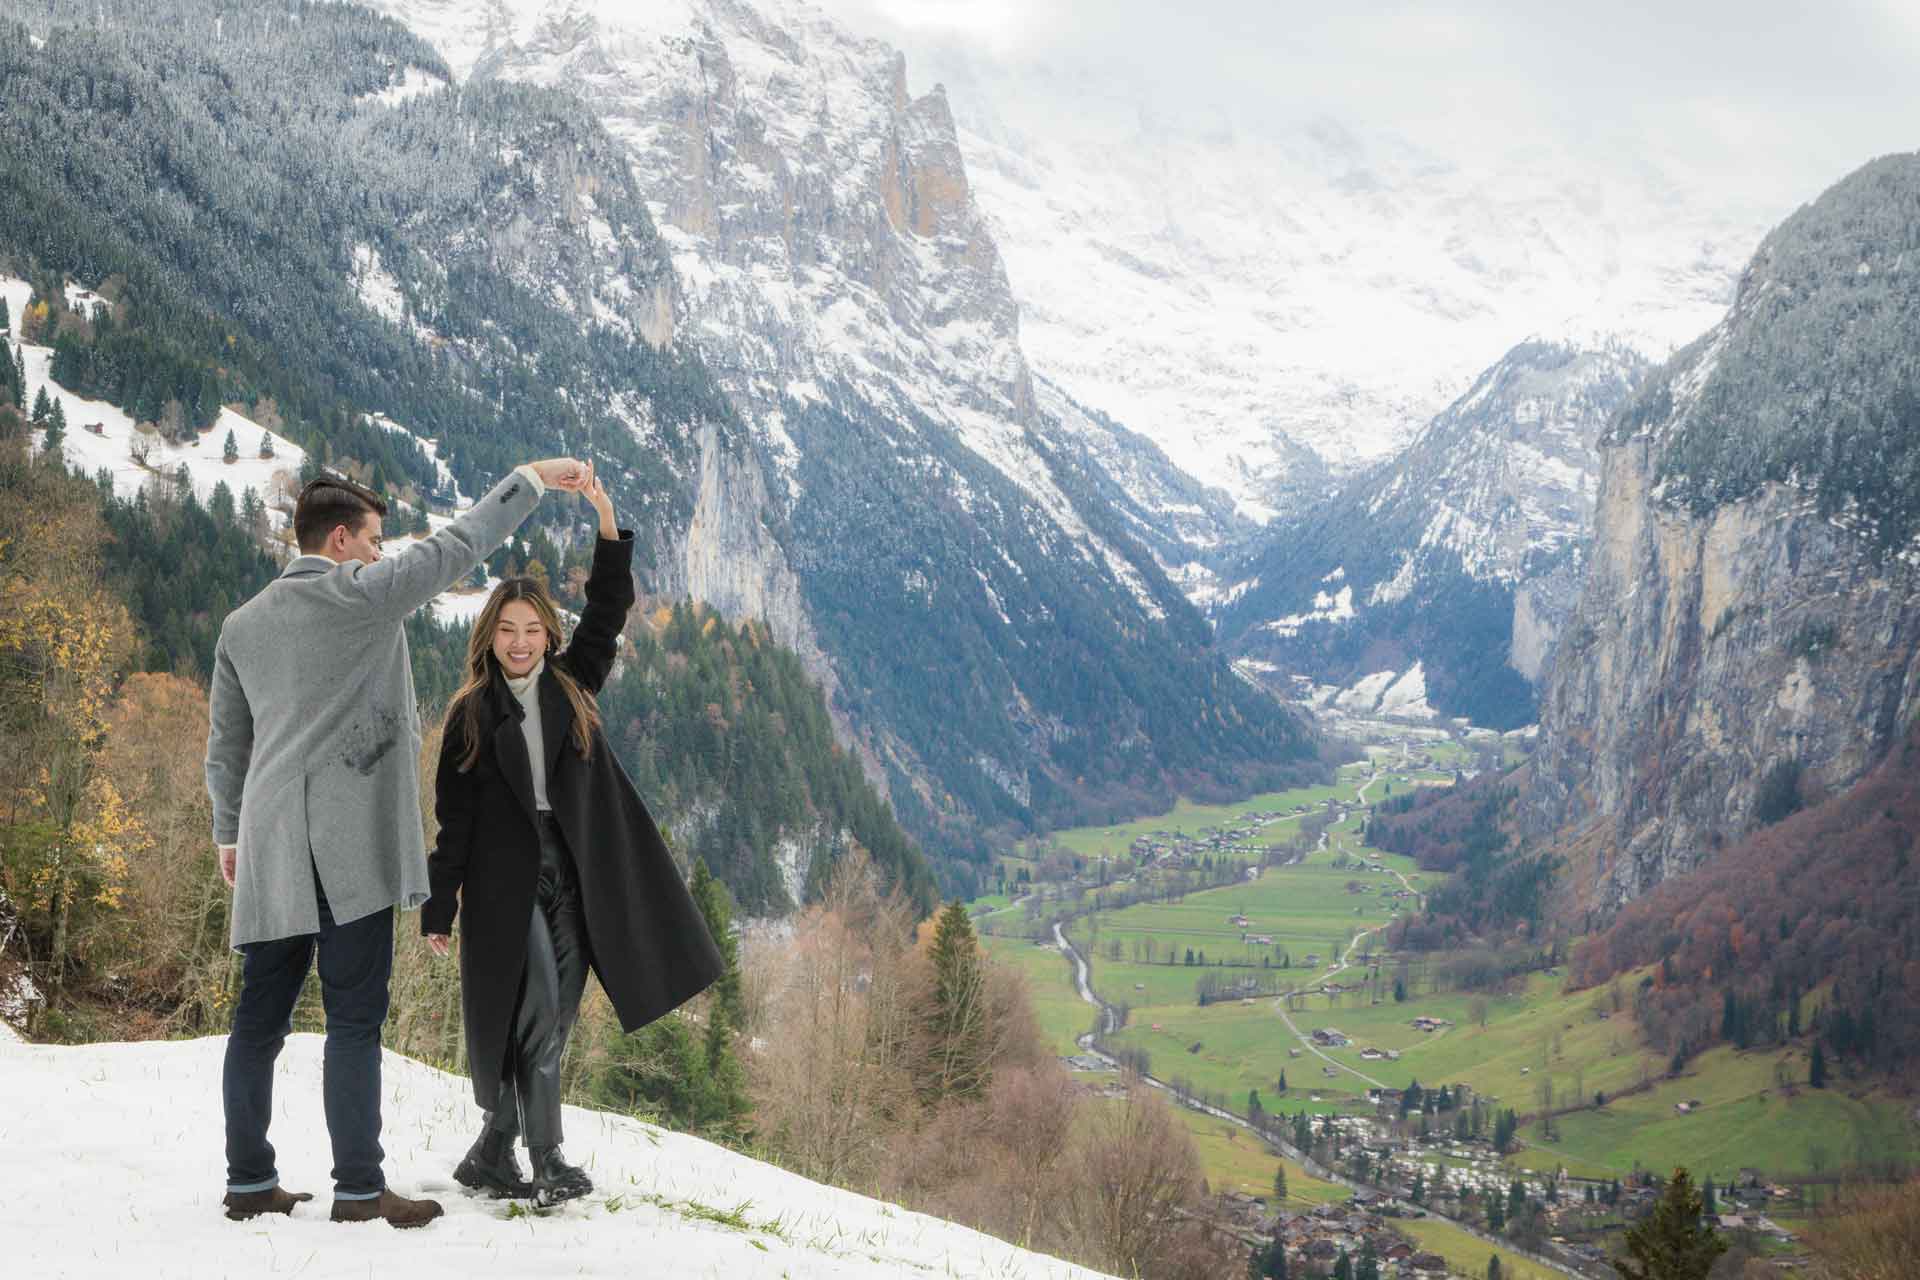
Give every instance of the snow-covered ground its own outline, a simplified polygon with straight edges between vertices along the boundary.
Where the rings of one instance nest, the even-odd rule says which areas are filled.
[[[26,373],[28,410],[41,387],[62,406],[67,426],[63,452],[68,463],[90,477],[104,468],[112,474],[116,494],[129,498],[155,477],[171,477],[182,462],[187,466],[196,496],[204,502],[223,480],[237,500],[251,486],[271,508],[278,493],[293,491],[306,454],[298,446],[230,409],[223,409],[214,426],[186,445],[176,445],[151,432],[137,432],[132,419],[116,406],[73,394],[47,376],[53,353],[49,346],[20,345]],[[5,297],[15,334],[32,288],[27,281],[0,277],[0,295]],[[222,461],[227,432],[234,433],[240,456],[232,465]],[[263,435],[272,436],[275,457],[262,460],[257,454]],[[148,450],[144,468],[131,455],[136,439]],[[277,512],[271,514],[277,525],[286,519]],[[10,334],[6,352],[11,358],[13,343]]]
[[[320,1037],[291,1036],[278,1069],[273,1137],[285,1186],[316,1194],[290,1218],[266,1216],[243,1224],[224,1220],[220,1078],[224,1038],[75,1047],[0,1043],[0,1252],[9,1275],[75,1277],[411,1277],[669,1276],[679,1280],[764,1277],[991,1277],[1006,1280],[1091,1280],[1097,1274],[952,1224],[816,1183],[702,1141],[621,1117],[567,1108],[568,1156],[588,1167],[598,1187],[594,1196],[539,1216],[510,1213],[507,1204],[468,1197],[449,1176],[480,1122],[467,1081],[389,1052],[383,1078],[385,1170],[395,1191],[440,1199],[448,1215],[420,1231],[396,1232],[381,1224],[337,1225],[329,1221],[331,1163],[322,1113]],[[746,1226],[721,1225],[708,1214],[736,1215]]]

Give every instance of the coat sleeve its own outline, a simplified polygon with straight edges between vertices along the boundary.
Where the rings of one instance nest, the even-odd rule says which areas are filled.
[[[352,579],[371,607],[383,615],[402,619],[457,583],[506,540],[531,513],[544,490],[529,467],[513,471],[455,521],[406,550],[356,568]]]
[[[617,539],[596,538],[593,562],[585,588],[586,604],[566,650],[556,661],[564,665],[569,674],[589,691],[596,693],[603,687],[617,655],[618,641],[635,598],[631,565],[635,538],[632,530],[621,530]]]
[[[475,814],[475,771],[460,772],[459,763],[468,748],[458,721],[451,716],[443,739],[435,778],[435,809],[440,829],[428,859],[430,898],[421,908],[421,931],[423,935],[451,934],[473,841]]]
[[[253,745],[254,727],[250,704],[233,665],[224,632],[217,643],[210,695],[210,727],[205,764],[206,780],[213,811],[213,838],[217,845],[233,845],[238,843],[241,803]]]

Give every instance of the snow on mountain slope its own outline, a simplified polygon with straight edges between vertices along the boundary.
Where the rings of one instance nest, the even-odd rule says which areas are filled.
[[[1591,538],[1600,432],[1649,368],[1647,362],[1622,342],[1597,338],[1584,347],[1532,340],[1515,346],[1393,458],[1362,471],[1334,494],[1262,532],[1254,549],[1233,570],[1238,594],[1215,609],[1220,634],[1235,651],[1335,684],[1423,663],[1420,698],[1441,711],[1508,728],[1532,716],[1532,685],[1540,679],[1575,596]]]
[[[1069,393],[1152,439],[1193,476],[1231,492],[1249,515],[1298,508],[1294,471],[1303,445],[1337,470],[1379,459],[1399,447],[1520,336],[1616,332],[1656,359],[1691,338],[1722,312],[1738,270],[1773,210],[1742,209],[1723,192],[1698,189],[1647,157],[1525,150],[1473,162],[1328,118],[1296,121],[1235,118],[1213,105],[1166,106],[1163,86],[1137,83],[1112,66],[982,55],[931,27],[877,29],[909,52],[918,85],[944,84],[977,197],[1007,264],[1029,359]],[[872,25],[868,0],[824,0]]]
[[[694,1138],[604,1113],[567,1107],[567,1154],[590,1170],[597,1193],[551,1212],[510,1216],[507,1204],[469,1197],[449,1175],[481,1122],[468,1081],[389,1052],[383,1063],[385,1168],[396,1191],[440,1199],[448,1214],[420,1231],[329,1223],[331,1161],[321,1105],[321,1037],[290,1036],[279,1065],[273,1137],[286,1187],[316,1194],[288,1219],[269,1215],[243,1224],[225,1221],[220,1077],[225,1038],[71,1047],[18,1044],[0,1035],[0,1136],[0,1249],[11,1274],[64,1277],[251,1277],[283,1273],[322,1278],[404,1274],[416,1280],[633,1274],[672,1276],[677,1280],[928,1275],[1036,1280],[1092,1280],[1097,1274],[955,1225],[808,1180]],[[733,1213],[745,1226],[712,1220]]]
[[[237,501],[251,487],[270,508],[277,494],[291,493],[306,456],[303,449],[230,408],[223,408],[218,420],[194,442],[182,445],[167,441],[155,432],[138,432],[132,419],[118,407],[71,393],[49,378],[53,348],[18,342],[27,376],[27,408],[42,387],[61,405],[68,425],[62,451],[69,465],[91,477],[103,469],[112,474],[116,495],[130,497],[149,481],[161,477],[171,478],[182,464],[187,468],[196,497],[206,502],[216,485],[224,481]],[[20,317],[33,290],[28,282],[15,278],[0,279],[0,295],[5,297],[11,317]],[[240,456],[232,465],[222,461],[227,432],[234,433]],[[268,460],[258,456],[262,436],[271,437],[275,455]],[[133,455],[136,446],[145,451],[144,466]],[[284,525],[284,515],[271,511],[270,518]],[[8,356],[16,344],[8,342]]]

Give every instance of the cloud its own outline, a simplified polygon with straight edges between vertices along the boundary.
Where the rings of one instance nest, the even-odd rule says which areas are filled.
[[[1820,6],[1780,0],[1687,0],[1599,7],[1477,0],[1344,0],[1340,3],[1244,0],[822,0],[856,29],[890,39],[908,51],[910,68],[950,69],[964,63],[1056,75],[1064,84],[1104,84],[1110,97],[1164,118],[1225,121],[1244,130],[1328,117],[1361,130],[1397,132],[1453,160],[1538,144],[1646,154],[1699,176],[1803,201],[1871,156],[1920,146],[1920,7],[1902,0],[1833,0]],[[1025,129],[1049,127],[1041,119],[1018,122]]]

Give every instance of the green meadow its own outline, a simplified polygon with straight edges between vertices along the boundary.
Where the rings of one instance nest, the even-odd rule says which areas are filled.
[[[1309,1177],[1299,1165],[1274,1154],[1250,1133],[1215,1117],[1176,1104],[1175,1109],[1194,1139],[1210,1189],[1217,1193],[1237,1191],[1272,1202],[1275,1169],[1284,1165],[1287,1172],[1287,1196],[1280,1206],[1299,1212],[1321,1203],[1344,1203],[1351,1194],[1342,1186]]]
[[[1056,949],[1039,947],[1023,939],[984,937],[981,941],[994,963],[1014,969],[1024,975],[1032,1007],[1045,1042],[1057,1055],[1068,1056],[1077,1052],[1077,1037],[1093,1028],[1096,1014],[1092,1006],[1082,1001],[1073,987],[1071,961]]]
[[[1359,813],[1329,830],[1329,845],[1296,864],[1170,902],[1145,903],[1071,920],[1067,933],[1092,963],[1093,982],[1104,998],[1129,1008],[1117,1045],[1146,1051],[1154,1075],[1221,1096],[1238,1111],[1254,1089],[1268,1112],[1368,1111],[1361,1075],[1388,1085],[1463,1083],[1524,1115],[1544,1106],[1584,1108],[1557,1117],[1552,1140],[1536,1121],[1522,1130],[1516,1166],[1602,1177],[1681,1164],[1722,1180],[1743,1166],[1784,1173],[1831,1169],[1920,1150],[1901,1104],[1879,1094],[1781,1087],[1779,1080],[1805,1081],[1807,1065],[1799,1050],[1742,1053],[1723,1047],[1698,1056],[1678,1079],[1666,1080],[1667,1058],[1643,1046],[1630,1009],[1636,974],[1601,989],[1569,992],[1558,974],[1534,974],[1505,993],[1432,992],[1424,974],[1431,957],[1411,957],[1405,1001],[1391,998],[1399,960],[1377,961],[1379,984],[1367,986],[1368,968],[1358,963],[1333,979],[1356,990],[1299,997],[1290,1012],[1301,1032],[1332,1026],[1351,1038],[1349,1046],[1325,1052],[1345,1069],[1334,1075],[1287,1030],[1274,996],[1221,999],[1202,1009],[1195,998],[1198,979],[1251,977],[1286,988],[1317,985],[1359,930],[1380,930],[1410,903],[1390,898],[1402,881],[1389,873],[1330,865],[1341,854],[1362,855]],[[1182,805],[1169,815],[1130,824],[1058,833],[1058,844],[1081,853],[1122,852],[1138,834],[1171,829],[1194,834],[1251,810],[1284,811],[1336,797],[1351,802],[1368,766],[1343,767],[1338,786],[1262,796],[1231,807]],[[1064,957],[1021,940],[988,939],[996,958],[1025,972],[1044,1033],[1063,1055],[1092,1023]],[[1265,1194],[1278,1158],[1198,1112],[1188,1114],[1215,1183]],[[1386,757],[1366,799],[1385,798],[1468,757],[1462,748],[1440,743],[1432,770],[1398,768]],[[1458,1241],[1425,1243],[1474,1275],[1484,1271],[1487,1247],[1462,1234]],[[1422,891],[1439,883],[1403,857],[1384,855],[1380,862]],[[1291,821],[1266,828],[1258,842],[1278,842],[1293,834]],[[1395,1052],[1397,1059],[1362,1058],[1362,1049]],[[1519,1259],[1507,1258],[1510,1274],[1533,1274]],[[1441,1020],[1437,1030],[1415,1028],[1415,1017]],[[1004,922],[1018,909],[985,903]],[[1679,1101],[1700,1104],[1686,1115],[1674,1111]],[[1209,963],[1184,964],[1188,950]]]
[[[1699,1177],[1713,1176],[1723,1182],[1744,1166],[1774,1174],[1802,1173],[1913,1155],[1917,1144],[1903,1103],[1872,1093],[1855,1097],[1834,1080],[1822,1090],[1804,1087],[1808,1062],[1799,1049],[1737,1050],[1723,1045],[1693,1058],[1677,1079],[1660,1079],[1649,1091],[1610,1101],[1604,1107],[1556,1117],[1557,1140],[1545,1140],[1536,1123],[1521,1130],[1528,1145],[1516,1159],[1523,1166],[1549,1169],[1563,1163],[1623,1174],[1637,1166],[1663,1171],[1684,1163]],[[1675,1110],[1676,1103],[1701,1104],[1683,1115]],[[1783,1075],[1797,1084],[1784,1089],[1776,1081]]]
[[[1451,1271],[1458,1275],[1476,1277],[1485,1276],[1490,1257],[1497,1253],[1501,1258],[1503,1276],[1517,1280],[1564,1280],[1564,1274],[1489,1244],[1449,1223],[1431,1219],[1397,1221],[1392,1224],[1392,1229],[1412,1241],[1418,1248],[1439,1254],[1447,1260]]]
[[[1182,798],[1169,813],[1108,826],[1076,828],[1055,833],[1052,840],[1062,848],[1083,856],[1118,856],[1128,852],[1135,838],[1158,833],[1179,833],[1194,837],[1207,829],[1238,821],[1254,812],[1287,812],[1300,805],[1310,812],[1332,798],[1346,804],[1354,803],[1358,787],[1368,774],[1364,762],[1342,766],[1333,785],[1257,795],[1246,800],[1222,805],[1196,804]],[[1254,839],[1259,844],[1279,844],[1297,833],[1297,821],[1288,819],[1263,828]]]

